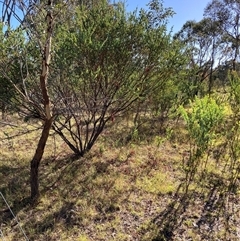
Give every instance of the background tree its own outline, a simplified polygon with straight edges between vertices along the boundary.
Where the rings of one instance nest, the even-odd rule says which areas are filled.
[[[21,78],[24,74],[21,67],[18,62],[22,59],[22,55],[24,50],[24,36],[22,31],[17,30],[13,31],[5,25],[1,23],[0,26],[1,30],[0,35],[0,46],[1,50],[0,57],[0,100],[1,106],[2,118],[4,120],[7,109],[14,110],[17,104],[18,100],[17,93],[14,85],[21,83]],[[7,35],[4,32],[4,28],[6,29]]]
[[[222,54],[227,55],[232,62],[232,66],[233,70],[236,70],[236,64],[239,60],[240,33],[240,2],[237,0],[212,0],[206,7],[204,12],[204,16],[214,19],[216,22],[217,30],[221,35],[222,42],[225,43],[225,47],[223,50]]]
[[[192,21],[188,21],[184,24],[182,28],[173,38],[178,39],[182,42],[185,43],[188,50],[189,57],[190,61],[188,66],[190,83],[188,85],[189,91],[189,97],[195,96],[203,87],[203,83],[207,82],[208,87],[207,90],[209,94],[212,90],[213,80],[213,75],[216,65],[218,65],[224,60],[224,56],[219,56],[219,52],[221,48],[220,34],[218,31],[218,23],[214,19],[210,18],[205,18],[199,22]]]

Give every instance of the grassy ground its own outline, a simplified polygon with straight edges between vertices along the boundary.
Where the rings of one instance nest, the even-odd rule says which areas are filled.
[[[29,163],[34,152],[38,138],[38,131],[33,131],[24,135],[19,135],[28,129],[32,130],[36,127],[19,124],[19,128],[2,125],[0,133],[0,189],[18,219],[29,240],[39,241],[56,240],[93,241],[116,240],[123,241],[206,240],[240,240],[240,203],[238,191],[231,193],[226,191],[223,178],[214,162],[210,163],[205,177],[191,184],[189,192],[185,195],[183,188],[185,177],[183,166],[184,161],[189,155],[189,147],[184,129],[180,124],[175,122],[170,125],[173,131],[159,133],[159,126],[152,125],[149,131],[132,132],[131,141],[128,137],[129,130],[119,123],[110,129],[105,131],[93,150],[83,158],[72,161],[70,152],[64,143],[52,134],[48,142],[47,148],[40,169],[41,198],[37,204],[33,206],[29,204]],[[0,198],[0,228],[5,240],[25,240],[15,220],[3,200]],[[142,128],[149,128],[150,126],[142,126]],[[15,139],[10,137],[16,135]]]

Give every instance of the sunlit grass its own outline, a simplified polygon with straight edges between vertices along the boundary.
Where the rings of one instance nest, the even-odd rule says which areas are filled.
[[[137,187],[143,189],[144,191],[159,195],[162,194],[170,194],[174,193],[175,190],[176,192],[178,185],[178,183],[172,178],[170,173],[155,172],[151,174],[151,175],[138,178],[136,184]]]
[[[142,174],[146,176],[150,172],[152,168],[157,168],[159,160],[159,156],[154,157],[157,153],[157,148],[150,145],[140,145],[130,144],[123,147],[112,147],[110,143],[107,145],[100,141],[89,154],[73,163],[68,160],[67,153],[62,153],[62,148],[64,144],[61,140],[53,135],[51,135],[47,144],[46,151],[40,166],[40,183],[41,197],[38,203],[35,207],[18,205],[19,207],[18,215],[23,220],[22,224],[31,239],[38,240],[93,240],[86,232],[86,227],[91,226],[91,232],[96,232],[95,238],[107,240],[112,230],[116,230],[111,237],[112,240],[129,240],[131,234],[123,231],[121,227],[123,220],[118,214],[122,212],[130,212],[130,215],[144,215],[144,212],[131,206],[134,200],[127,202],[129,196],[136,191],[140,194],[138,197],[140,201],[144,198],[145,189],[139,192],[139,188],[136,184],[138,176]],[[7,198],[13,207],[18,200],[19,202],[29,196],[29,163],[34,153],[38,139],[39,131],[34,131],[27,134],[5,140],[0,144],[3,146],[2,151],[1,168],[4,166],[8,167],[5,172],[1,172],[1,177],[7,175],[6,183],[2,183],[0,189],[5,192]],[[5,137],[7,132],[12,135],[19,132],[10,128],[4,128],[6,133],[1,135],[1,139]],[[15,230],[13,240],[17,237],[22,237],[20,233]],[[9,168],[15,167],[21,171],[13,172],[9,172]],[[79,225],[83,227],[80,231],[76,227]],[[4,229],[8,236],[12,233]],[[14,182],[15,178],[18,179],[17,183]],[[10,185],[13,181],[15,185]]]
[[[5,196],[20,221],[30,240],[38,241],[53,240],[95,241],[104,240],[137,240],[153,240],[158,237],[159,227],[152,221],[170,205],[179,186],[184,179],[183,158],[187,159],[189,155],[189,148],[188,137],[181,121],[176,126],[172,123],[172,133],[158,134],[144,141],[143,135],[140,135],[139,143],[136,139],[122,143],[126,139],[120,139],[121,128],[117,126],[114,133],[107,130],[99,140],[91,151],[82,158],[72,161],[70,152],[60,138],[51,133],[39,170],[41,199],[34,207],[26,201],[30,194],[29,181],[29,165],[37,144],[39,131],[34,131],[24,135],[20,135],[15,138],[5,138],[7,133],[13,135],[20,132],[28,127],[26,123],[14,130],[10,127],[4,127],[4,133],[0,131],[1,144],[0,153],[0,181],[0,190]],[[190,192],[200,194],[204,191],[208,191],[209,179],[213,173],[216,179],[220,176],[222,166],[215,161],[213,155],[210,155],[206,168],[206,179],[202,178],[201,182],[192,183],[189,188]],[[11,216],[3,211],[7,209],[6,204],[0,203],[0,221],[5,223],[1,228],[7,240],[21,240],[23,237]],[[189,230],[189,236],[198,237],[195,231]],[[193,219],[187,219],[183,224],[187,225],[193,223]],[[123,136],[127,137],[126,128]],[[181,191],[176,195],[183,195]],[[207,194],[203,197],[207,198]]]

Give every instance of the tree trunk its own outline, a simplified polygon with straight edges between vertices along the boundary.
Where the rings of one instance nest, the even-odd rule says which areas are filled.
[[[48,0],[47,4],[49,8],[46,18],[47,26],[47,33],[46,40],[44,48],[44,54],[42,60],[42,66],[40,78],[40,83],[42,98],[43,96],[44,111],[43,115],[45,116],[45,120],[42,132],[38,144],[36,151],[32,160],[31,161],[30,179],[31,193],[31,200],[36,201],[40,195],[39,188],[39,165],[43,155],[46,143],[48,139],[50,130],[52,126],[53,118],[51,111],[51,107],[47,84],[51,54],[51,44],[53,27],[52,0]]]
[[[1,116],[2,120],[5,120],[6,106],[4,102],[4,101],[1,102],[1,106],[2,118]]]
[[[52,119],[45,121],[43,130],[42,131],[41,136],[39,140],[37,148],[33,158],[31,161],[30,171],[30,175],[31,195],[31,199],[34,200],[38,199],[39,195],[40,197],[39,186],[39,172],[38,174],[39,169],[39,165],[42,158],[47,140],[49,136],[49,134],[52,124]]]

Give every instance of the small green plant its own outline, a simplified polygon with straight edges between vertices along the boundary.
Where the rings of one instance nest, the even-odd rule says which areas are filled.
[[[131,140],[136,141],[138,141],[140,139],[139,135],[138,124],[135,126],[134,126],[132,130],[130,136],[131,134]]]
[[[229,101],[231,108],[232,111],[234,115],[238,117],[240,112],[240,78],[237,72],[232,71],[231,74],[230,78],[229,76],[230,82],[230,96]]]
[[[161,136],[161,135],[155,137],[155,142],[157,146],[158,147],[159,147],[166,141],[171,139],[173,133],[173,129],[168,127],[167,126],[165,136]]]
[[[224,118],[224,108],[218,104],[216,100],[210,97],[206,96],[204,98],[200,98],[196,97],[194,101],[190,101],[190,105],[188,109],[187,109],[182,106],[178,109],[186,124],[189,135],[190,150],[190,154],[186,162],[184,167],[186,174],[186,184],[187,190],[190,183],[193,179],[197,171],[200,166],[204,166],[206,167],[206,160],[204,165],[203,164],[203,158],[205,154],[207,154],[218,135],[217,131],[220,124]]]
[[[224,117],[224,109],[213,99],[207,96],[201,99],[196,97],[194,101],[190,101],[190,109],[188,110],[181,106],[179,109],[180,113],[187,125],[187,128],[192,142],[197,145],[200,149],[204,150],[216,136],[217,126],[220,124]]]

